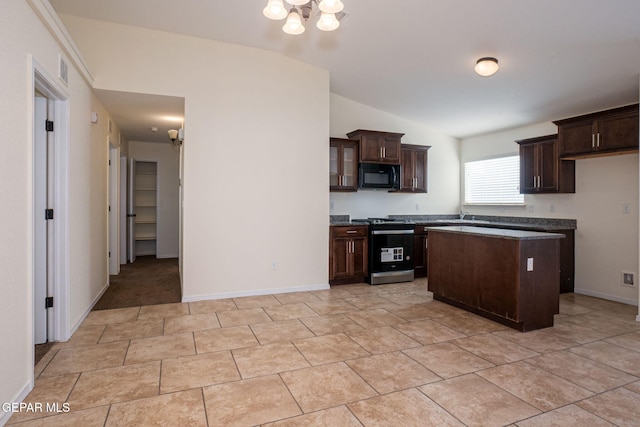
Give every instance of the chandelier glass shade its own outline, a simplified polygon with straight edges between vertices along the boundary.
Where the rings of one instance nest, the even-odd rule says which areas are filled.
[[[288,11],[283,0],[269,0],[263,10],[264,17],[274,20],[281,20],[287,18],[281,30],[288,34],[295,35],[304,33],[305,29],[304,24],[310,17],[315,3],[320,11],[316,27],[323,31],[332,31],[336,29],[340,26],[340,20],[346,15],[342,12],[344,6],[341,0],[285,0],[291,7]],[[339,18],[335,14],[340,14]]]

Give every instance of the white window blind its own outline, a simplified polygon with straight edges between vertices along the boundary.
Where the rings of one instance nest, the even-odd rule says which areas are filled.
[[[520,192],[519,186],[520,180],[519,173],[520,175],[519,155],[468,162],[465,163],[465,204],[524,204],[524,197]]]

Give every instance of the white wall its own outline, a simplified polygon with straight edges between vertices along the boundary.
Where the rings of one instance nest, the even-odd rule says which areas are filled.
[[[329,212],[328,171],[329,133],[329,77],[327,72],[276,53],[190,37],[66,16],[63,20],[95,74],[95,86],[102,89],[180,96],[185,97],[185,122],[189,123],[188,136],[184,142],[183,295],[184,300],[328,287],[328,226]],[[180,66],[167,67],[167,57]]]
[[[105,113],[88,86],[25,0],[3,0],[0,5],[0,53],[3,63],[0,85],[0,123],[5,131],[3,153],[0,157],[0,191],[4,209],[0,210],[0,269],[2,276],[0,284],[0,352],[2,359],[0,366],[0,402],[16,402],[31,389],[33,378],[33,247],[32,135],[33,131],[33,72],[31,57],[69,96],[68,150],[62,154],[68,157],[67,179],[69,197],[67,207],[70,229],[66,237],[69,247],[68,283],[70,300],[70,316],[65,327],[70,330],[84,314],[107,281],[107,179],[106,175],[108,144],[104,129],[90,123],[90,111]],[[65,88],[57,78],[58,54],[63,54],[69,65],[69,86]],[[0,425],[6,420],[6,414],[0,412]],[[65,128],[65,123],[57,123],[58,129]]]
[[[157,225],[156,258],[177,258],[179,254],[179,159],[180,155],[179,148],[169,143],[160,143],[132,141],[129,144],[129,156],[138,161],[148,161],[157,162],[157,177],[158,183],[157,206]]]
[[[576,194],[525,195],[525,206],[508,208],[464,206],[472,214],[577,219],[577,226],[575,237],[575,288],[577,292],[637,305],[638,293],[636,289],[621,286],[621,271],[634,272],[638,278],[638,175],[638,154],[624,155],[580,160],[576,160]],[[461,158],[463,162],[509,153],[518,154],[516,140],[556,133],[558,128],[551,122],[538,124],[462,140]],[[628,204],[631,208],[630,214],[623,214],[623,204]]]
[[[361,190],[355,193],[331,193],[330,197],[331,215],[349,215],[353,218],[377,217],[398,214],[449,214],[457,212],[459,205],[460,174],[459,169],[459,141],[427,127],[350,100],[332,93],[331,98],[331,137],[346,138],[347,133],[357,129],[364,129],[404,133],[401,143],[432,146],[428,152],[428,194],[389,193],[384,191]]]

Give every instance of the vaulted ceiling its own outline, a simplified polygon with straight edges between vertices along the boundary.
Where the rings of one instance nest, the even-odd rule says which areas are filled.
[[[497,130],[557,119],[636,102],[639,96],[640,62],[640,1],[636,0],[365,0],[343,0],[347,14],[339,29],[330,33],[321,32],[310,21],[304,34],[294,37],[281,32],[283,22],[267,20],[261,12],[267,0],[49,0],[57,12],[222,41],[276,51],[329,70],[332,93],[432,127],[455,137],[467,137]],[[485,56],[493,56],[499,59],[500,71],[490,78],[479,77],[473,70],[476,60]]]

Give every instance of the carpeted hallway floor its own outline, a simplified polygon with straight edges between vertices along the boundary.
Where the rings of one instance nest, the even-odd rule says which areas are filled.
[[[92,310],[99,310],[181,302],[181,288],[178,262],[178,258],[158,259],[153,256],[137,257],[134,263],[121,265],[121,270],[119,275],[110,276],[110,286]]]

